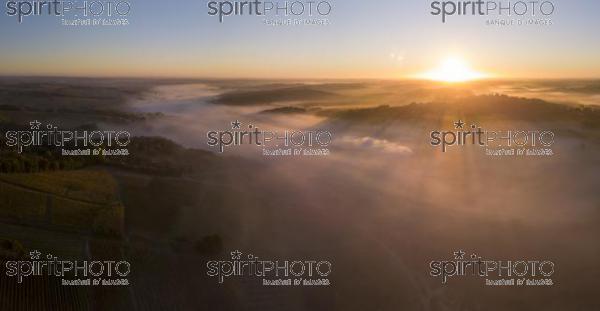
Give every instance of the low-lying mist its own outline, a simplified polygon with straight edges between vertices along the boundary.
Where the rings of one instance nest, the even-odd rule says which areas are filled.
[[[464,87],[436,89],[432,86],[369,82],[357,87],[310,85],[317,90],[308,99],[298,95],[291,101],[281,100],[285,87],[268,85],[269,92],[260,93],[252,84],[252,104],[243,104],[239,89],[233,97],[222,96],[233,88],[203,84],[157,88],[151,96],[130,104],[134,111],[161,112],[164,117],[135,124],[131,130],[138,135],[162,136],[188,147],[216,151],[206,145],[206,131],[231,129],[231,122],[238,120],[244,125],[252,124],[262,129],[285,130],[325,129],[334,134],[330,156],[310,157],[264,157],[257,146],[231,147],[219,156],[230,161],[244,161],[247,174],[241,174],[238,167],[225,172],[228,181],[225,190],[236,198],[225,204],[208,206],[200,199],[181,210],[176,221],[178,233],[195,235],[217,232],[226,237],[226,247],[282,258],[326,258],[334,264],[333,286],[321,292],[297,291],[299,310],[319,300],[319,306],[340,310],[390,309],[398,304],[414,310],[520,310],[535,309],[562,310],[581,301],[593,301],[598,273],[594,267],[600,259],[599,235],[600,205],[600,149],[597,123],[590,125],[580,111],[567,112],[543,102],[523,110],[523,115],[502,113],[502,109],[478,109],[494,98],[471,97],[481,92]],[[449,258],[458,249],[490,258],[511,259],[552,260],[556,265],[555,286],[543,290],[486,288],[483,279],[452,279],[448,285],[429,275],[429,261]],[[453,122],[460,119],[490,128],[505,129],[547,129],[555,132],[554,156],[545,157],[488,157],[479,146],[454,147],[445,153],[430,145],[430,131],[442,129],[453,130]],[[552,83],[566,102],[589,103],[596,101],[598,91],[582,91],[578,84],[566,99],[570,87]],[[558,93],[532,89],[526,82],[522,87],[497,85],[484,87],[517,96],[546,94],[543,98],[554,99]],[[425,103],[412,110],[394,110],[394,106],[403,107],[424,98],[435,99],[436,105]],[[285,110],[281,113],[263,113],[277,107],[300,107],[306,110]],[[360,109],[380,104],[393,105],[377,109]],[[235,106],[222,102],[228,98],[236,98]],[[325,100],[318,97],[319,92],[328,92]],[[265,95],[264,105],[256,101]],[[394,102],[394,94],[404,94]],[[458,100],[462,106],[450,106]]]

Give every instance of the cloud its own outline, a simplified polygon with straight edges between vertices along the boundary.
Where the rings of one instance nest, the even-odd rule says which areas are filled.
[[[400,63],[402,63],[403,62],[405,58],[403,54],[401,53],[391,52],[389,55],[390,59],[394,60],[392,61],[396,61]]]
[[[356,137],[344,136],[339,142],[344,146],[365,149],[369,149],[381,152],[397,154],[401,154],[405,155],[412,154],[412,149],[406,146],[399,144],[383,139],[379,139],[371,137]]]

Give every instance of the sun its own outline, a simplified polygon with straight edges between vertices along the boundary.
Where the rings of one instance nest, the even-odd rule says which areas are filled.
[[[458,82],[464,82],[479,79],[485,78],[486,75],[472,70],[466,62],[459,58],[451,57],[446,59],[441,63],[439,67],[433,70],[420,75],[420,77],[425,79],[437,81],[453,83]]]

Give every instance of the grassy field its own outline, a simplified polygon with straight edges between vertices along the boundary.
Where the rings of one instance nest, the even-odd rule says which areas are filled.
[[[123,205],[118,202],[116,181],[106,172],[93,170],[80,170],[78,171],[69,171],[49,172],[34,174],[0,174],[0,217],[23,224],[42,225],[47,227],[70,231],[109,235],[120,235],[122,228],[124,213]]]
[[[86,170],[79,170],[75,171],[64,171],[48,172],[32,174],[0,174],[0,180],[34,190],[69,198],[70,199],[100,204],[109,204],[117,201],[116,191],[117,187],[115,180],[107,173],[102,171]]]
[[[44,194],[26,190],[10,184],[0,183],[0,217],[5,218],[9,218],[19,220],[36,220],[41,221],[46,213],[46,195]]]

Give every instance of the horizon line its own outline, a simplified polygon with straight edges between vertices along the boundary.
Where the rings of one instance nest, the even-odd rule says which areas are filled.
[[[496,76],[459,82],[449,82],[437,81],[429,79],[406,76],[404,77],[384,77],[380,78],[366,77],[345,78],[335,77],[314,78],[300,77],[223,77],[214,76],[212,77],[192,76],[147,76],[125,75],[76,75],[44,74],[0,74],[0,78],[58,78],[81,79],[116,79],[139,80],[255,80],[260,80],[269,81],[274,80],[297,81],[317,80],[322,81],[414,81],[429,82],[447,84],[463,84],[475,82],[496,81],[533,80],[600,80],[600,76],[592,77],[549,77],[545,78],[537,77],[506,77]]]

